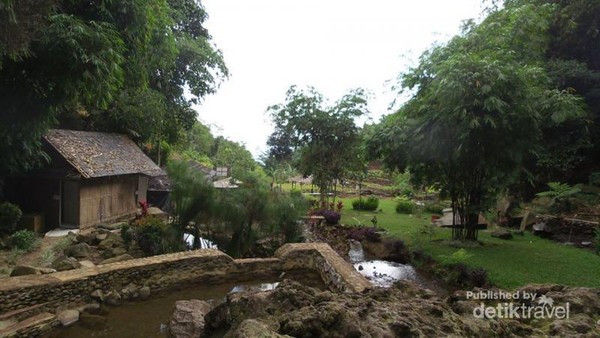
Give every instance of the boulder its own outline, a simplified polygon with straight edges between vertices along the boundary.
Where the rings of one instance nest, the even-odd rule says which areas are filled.
[[[107,264],[124,261],[133,259],[134,258],[130,255],[128,254],[125,254],[111,258],[106,259],[100,262],[99,265]]]
[[[98,244],[98,249],[103,250],[105,250],[112,249],[114,245],[115,247],[115,243],[114,239],[107,237]]]
[[[131,283],[121,290],[121,295],[124,300],[128,300],[135,299],[139,297],[139,288],[136,284],[132,283]]]
[[[270,236],[272,237],[267,237],[256,241],[252,250],[258,257],[269,257],[273,256],[275,251],[284,244],[283,239],[276,236]]]
[[[79,308],[80,313],[84,313],[85,312],[93,314],[99,314],[100,309],[101,305],[98,303],[89,303]]]
[[[127,253],[127,251],[124,247],[118,246],[120,247],[113,248],[112,251],[113,256],[119,256],[123,255]]]
[[[93,232],[89,232],[85,233],[78,233],[76,236],[76,241],[79,243],[85,243],[91,245],[95,242],[96,238],[95,240],[96,234]]]
[[[77,243],[77,237],[75,232],[71,231],[69,231],[65,237],[66,239],[64,240],[70,243],[75,244]]]
[[[399,281],[389,288],[374,288],[358,294],[335,293],[317,290],[289,280],[283,280],[276,289],[270,292],[252,292],[246,291],[228,295],[225,303],[219,304],[205,316],[206,325],[204,336],[221,335],[224,330],[229,330],[226,337],[276,337],[279,333],[297,337],[335,336],[340,337],[472,337],[545,337],[550,336],[573,337],[600,337],[600,324],[596,315],[600,312],[600,289],[567,287],[559,285],[528,285],[517,290],[520,294],[533,293],[551,298],[555,307],[570,304],[570,318],[541,320],[526,318],[514,319],[494,317],[483,320],[474,316],[474,309],[481,306],[482,301],[468,297],[467,291],[457,291],[444,300],[409,281]],[[506,300],[485,300],[486,306],[496,307]],[[474,292],[485,292],[489,290],[475,288]],[[526,307],[532,304],[520,299]],[[497,288],[488,291],[499,292]],[[535,305],[540,304],[537,298]]]
[[[80,261],[79,262],[81,266],[81,267],[92,268],[96,266],[94,263],[88,260],[82,260]]]
[[[25,265],[18,265],[13,268],[13,269],[10,275],[10,277],[27,275],[37,275],[42,274],[42,273],[39,268],[33,266]]]
[[[533,224],[532,228],[534,236],[535,235],[537,235],[543,237],[549,237],[553,234],[550,228],[547,224],[546,222],[541,222],[539,223]]]
[[[97,235],[96,233],[95,239],[100,242],[106,239],[107,238],[107,234],[105,233],[98,233]]]
[[[62,311],[57,314],[57,318],[63,326],[67,326],[71,325],[79,320],[80,313],[76,310],[70,309],[72,310],[66,310]]]
[[[104,299],[105,303],[109,305],[116,306],[121,305],[122,301],[122,298],[120,294],[115,290],[110,290],[105,296],[104,294]]]
[[[101,250],[101,255],[103,259],[106,259],[114,257],[114,255],[112,251],[112,249],[107,249],[105,250]]]
[[[149,298],[151,294],[151,290],[149,286],[143,286],[139,291],[139,295],[140,299],[144,300]]]
[[[54,260],[51,265],[53,269],[55,269],[58,271],[63,271],[75,269],[79,268],[81,266],[77,259],[73,257],[69,257],[61,256]]]
[[[596,327],[600,327],[600,322],[597,323],[594,319],[587,315],[581,314],[577,314],[568,319],[564,319],[556,320],[550,324],[549,332],[552,336],[559,337],[579,337],[585,334],[589,335],[591,337],[594,333],[595,326]],[[595,333],[598,334],[598,330]]]
[[[91,252],[91,247],[86,243],[79,243],[69,247],[64,250],[65,255],[70,257],[81,258],[87,258]]]
[[[252,319],[247,319],[240,324],[236,329],[229,332],[224,336],[227,338],[253,338],[257,337],[266,338],[272,338],[291,337],[291,336],[279,334],[273,330],[266,324],[260,320]]]
[[[160,209],[156,207],[151,207],[149,208],[148,209],[148,215],[155,217],[161,218],[165,220],[167,220],[168,216],[165,212]]]
[[[95,289],[90,295],[91,298],[99,301],[104,302],[104,293],[99,289]]]
[[[123,240],[120,234],[121,233],[109,232],[108,232],[105,239],[101,241],[98,245],[98,249],[103,250],[111,249],[123,245]]]
[[[199,337],[203,335],[205,324],[204,316],[211,310],[210,304],[205,301],[191,299],[193,300],[181,300],[176,302],[173,309],[173,313],[170,322],[170,331],[171,335],[177,338]]]
[[[513,237],[512,233],[504,229],[499,229],[491,232],[491,236],[494,237],[506,240],[512,239]]]

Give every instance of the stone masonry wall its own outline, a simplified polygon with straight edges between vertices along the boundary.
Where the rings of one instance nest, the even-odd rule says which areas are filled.
[[[97,266],[92,268],[84,268],[45,275],[34,275],[14,277],[2,280],[0,287],[0,313],[18,309],[24,307],[49,302],[54,302],[58,305],[69,305],[88,300],[89,295],[95,290],[99,289],[108,293],[111,289],[119,290],[131,283],[148,286],[153,292],[172,287],[178,284],[226,274],[229,269],[234,265],[234,259],[219,251],[207,249],[163,255]]]
[[[372,286],[367,279],[354,269],[355,268],[343,259],[328,245],[324,243],[291,243],[283,246],[278,249],[275,254],[278,258],[282,259],[284,269],[305,268],[316,269],[327,286],[335,290],[343,292],[362,292]]]
[[[277,251],[276,257],[263,259],[243,259],[235,260],[221,251],[210,249],[183,252],[138,259],[44,275],[35,275],[4,278],[0,284],[0,314],[30,306],[48,303],[50,307],[71,306],[90,300],[90,294],[96,290],[107,293],[113,290],[120,291],[131,283],[149,287],[152,293],[186,284],[204,281],[215,283],[220,281],[247,280],[269,276],[285,271],[297,269],[316,269],[325,283],[333,289],[345,292],[359,292],[371,286],[368,281],[326,244],[286,244]]]

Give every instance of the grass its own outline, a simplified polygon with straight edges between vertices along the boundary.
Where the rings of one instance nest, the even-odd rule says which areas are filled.
[[[466,265],[485,268],[493,284],[506,289],[513,289],[528,284],[537,283],[592,287],[600,287],[600,256],[591,251],[567,246],[534,236],[527,232],[522,236],[516,236],[511,240],[503,240],[491,237],[491,229],[479,232],[479,240],[485,245],[464,248],[468,254],[463,261]],[[413,215],[402,215],[395,212],[395,202],[391,199],[380,199],[380,212],[359,212],[351,209],[351,199],[342,199],[345,205],[341,222],[348,225],[371,225],[372,216],[377,216],[378,226],[387,229],[389,237],[403,240],[412,249],[421,249],[436,260],[441,262],[459,249],[448,244],[451,234],[450,229],[429,227],[431,214]]]

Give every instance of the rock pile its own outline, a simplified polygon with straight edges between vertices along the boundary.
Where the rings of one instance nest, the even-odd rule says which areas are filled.
[[[570,303],[570,319],[492,318],[476,318],[473,310],[481,305],[483,301],[470,299],[465,291],[460,291],[444,299],[408,281],[399,282],[389,289],[376,288],[360,294],[340,294],[314,289],[286,279],[272,292],[246,292],[230,294],[225,303],[219,305],[203,317],[205,327],[203,334],[209,336],[214,333],[228,331],[227,337],[280,337],[284,336],[305,337],[368,337],[491,336],[567,336],[596,337],[600,335],[600,326],[597,322],[600,311],[600,289],[576,288],[554,285],[530,285],[515,291],[531,293],[553,299],[555,304]],[[495,306],[503,300],[485,301],[485,306]]]

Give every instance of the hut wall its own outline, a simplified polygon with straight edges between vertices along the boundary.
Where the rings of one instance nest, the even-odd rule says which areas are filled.
[[[100,223],[104,223],[114,221],[122,217],[134,215],[137,209],[136,200],[136,192],[138,188],[138,175],[126,175],[82,180],[80,195],[80,228],[86,228]]]

